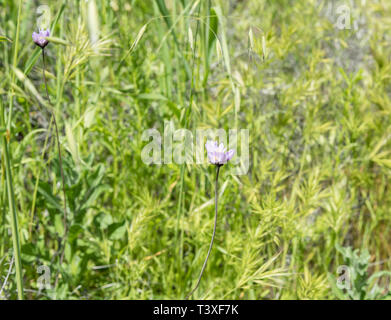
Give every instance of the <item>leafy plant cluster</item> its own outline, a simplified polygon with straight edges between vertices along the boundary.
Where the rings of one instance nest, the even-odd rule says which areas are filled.
[[[391,57],[391,1],[351,1],[352,19],[359,19],[358,28],[341,30],[334,25],[336,11],[324,11],[328,1],[252,0],[247,1],[197,0],[111,1],[50,1],[52,40],[46,48],[48,89],[60,131],[68,209],[67,220],[69,234],[64,241],[63,204],[59,163],[49,112],[44,106],[45,99],[40,48],[34,46],[31,35],[36,26],[36,1],[0,0],[0,105],[5,122],[1,124],[0,213],[0,258],[8,261],[13,248],[4,145],[8,146],[22,259],[22,278],[27,299],[182,299],[194,285],[208,249],[214,216],[214,169],[207,165],[179,164],[146,165],[140,157],[146,142],[141,137],[145,130],[153,128],[163,134],[165,121],[172,121],[176,129],[219,128],[223,129],[242,128],[250,130],[250,166],[246,175],[236,176],[223,169],[219,180],[219,222],[213,251],[194,299],[356,299],[389,298],[389,292],[384,290],[391,249],[391,191],[389,184],[391,173]],[[334,289],[340,265],[348,265],[353,272],[351,290]],[[49,266],[50,289],[39,289],[40,266]],[[7,281],[7,299],[17,299],[15,274]],[[9,265],[0,263],[0,276],[6,275]],[[353,247],[372,255],[355,253]],[[64,248],[63,264],[58,259]]]

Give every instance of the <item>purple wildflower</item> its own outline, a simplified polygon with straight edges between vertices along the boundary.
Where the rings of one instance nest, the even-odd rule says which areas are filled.
[[[49,42],[49,41],[45,38],[50,36],[50,30],[49,29],[45,30],[39,30],[39,33],[33,32],[32,37],[34,43],[43,49]]]
[[[227,152],[225,147],[224,147],[223,143],[217,144],[217,141],[212,141],[208,140],[205,145],[207,152],[209,161],[213,164],[218,165],[220,166],[225,164],[230,160],[231,160],[234,154],[234,150],[232,149]]]
[[[197,289],[199,285],[207,263],[211,252],[215,237],[216,233],[217,222],[218,206],[218,180],[219,176],[220,168],[230,160],[231,160],[234,154],[234,150],[232,149],[227,152],[225,148],[223,142],[218,145],[217,141],[212,141],[208,140],[205,145],[207,152],[209,160],[211,163],[216,165],[215,196],[215,212],[214,227],[212,237],[207,255],[202,268],[196,284],[195,286],[189,294],[187,294],[186,299],[188,299]]]

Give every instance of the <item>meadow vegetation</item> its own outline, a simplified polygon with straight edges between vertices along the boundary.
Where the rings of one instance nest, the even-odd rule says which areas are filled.
[[[391,174],[391,2],[387,0],[366,1],[216,0],[174,0],[50,1],[52,40],[46,48],[46,75],[51,106],[46,100],[41,49],[32,42],[40,1],[0,0],[0,105],[1,109],[0,232],[0,299],[17,299],[13,221],[17,217],[24,299],[183,299],[195,284],[210,242],[214,216],[214,167],[207,164],[145,164],[140,157],[147,142],[142,139],[143,132],[152,127],[163,133],[165,122],[172,121],[177,129],[220,128],[224,129],[241,128],[249,130],[250,167],[246,175],[233,175],[224,167],[220,174],[218,226],[213,251],[194,299],[368,299],[386,297],[389,293],[387,270],[391,270],[391,189],[388,185]],[[67,225],[65,229],[61,176],[56,142],[50,110],[55,113],[59,129],[67,202]],[[345,265],[352,269],[353,288],[338,289],[338,268]],[[351,28],[340,29],[335,25],[341,13],[337,9],[342,2],[350,8]],[[44,273],[49,270],[48,287],[40,288]]]

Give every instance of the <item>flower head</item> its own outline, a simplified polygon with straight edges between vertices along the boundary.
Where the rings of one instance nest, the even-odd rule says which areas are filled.
[[[208,158],[211,163],[216,165],[220,165],[220,166],[225,164],[230,160],[231,160],[234,154],[234,149],[233,151],[232,149],[227,152],[222,142],[219,146],[217,142],[218,141],[212,141],[208,140],[205,145],[205,146],[207,150]]]
[[[45,38],[50,36],[50,30],[48,29],[45,30],[41,29],[40,28],[39,33],[33,32],[32,37],[34,43],[43,49],[49,42],[49,41]]]

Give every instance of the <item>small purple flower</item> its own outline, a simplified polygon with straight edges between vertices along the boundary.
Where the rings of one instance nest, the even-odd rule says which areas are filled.
[[[217,141],[212,141],[208,140],[205,145],[210,163],[221,166],[225,164],[230,160],[231,160],[234,154],[234,150],[232,149],[227,152],[225,147],[224,147],[223,143],[217,144]]]
[[[49,41],[45,38],[50,36],[50,30],[49,29],[45,30],[39,30],[39,33],[33,32],[32,37],[34,43],[43,49],[49,42]]]

